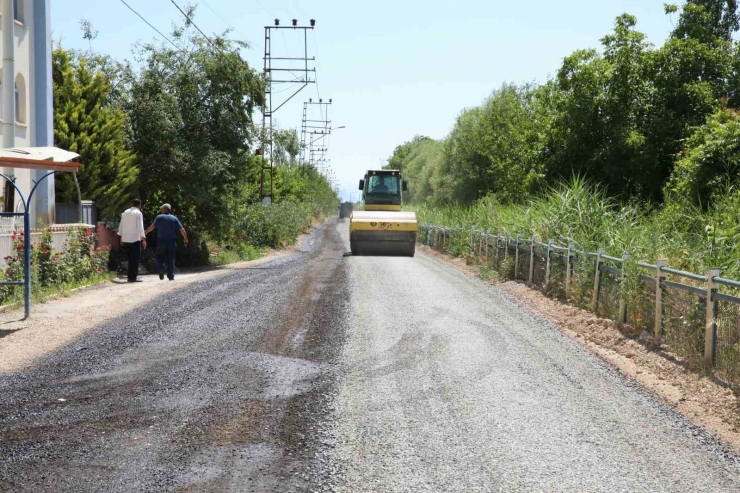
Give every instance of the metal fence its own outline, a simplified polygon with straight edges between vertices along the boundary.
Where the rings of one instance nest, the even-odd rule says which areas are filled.
[[[421,225],[418,241],[441,252],[456,255],[467,255],[497,271],[501,278],[525,281],[549,296],[567,300],[600,316],[631,326],[636,333],[647,332],[658,342],[683,359],[689,367],[713,368],[718,376],[738,389],[740,385],[740,282],[722,278],[718,269],[711,269],[704,275],[669,268],[663,259],[653,264],[632,261],[628,254],[618,257],[609,256],[603,249],[593,252],[580,251],[572,244],[566,247],[555,245],[553,241],[543,242],[535,238],[526,239],[476,230]]]

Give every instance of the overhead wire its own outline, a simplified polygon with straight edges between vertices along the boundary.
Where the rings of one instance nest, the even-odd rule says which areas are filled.
[[[120,0],[124,5],[136,15],[144,22],[156,32],[165,40],[171,44],[177,51],[182,49],[176,45],[173,41],[166,36],[148,21],[138,12],[132,7],[124,0]]]
[[[288,90],[295,89],[298,84],[303,83],[299,81],[288,87],[287,88],[276,91],[272,91],[273,94],[277,94],[288,91]]]
[[[314,72],[314,81],[318,98],[321,99],[319,84],[317,75],[318,71],[322,71],[319,52],[317,39],[316,37],[315,30],[312,30],[312,34],[314,41],[314,49],[316,52],[316,62],[318,66],[318,70]],[[323,110],[322,106],[320,104],[319,106],[321,110],[322,118],[324,120]]]
[[[186,19],[206,40],[210,44],[216,49],[223,55],[227,54],[208,36],[204,33],[192,19],[174,0],[169,0],[182,14]]]
[[[208,9],[222,21],[231,29],[235,31],[244,36],[245,40],[248,38],[247,35],[235,27],[232,23],[227,20],[216,11],[209,3],[204,0],[200,0]]]

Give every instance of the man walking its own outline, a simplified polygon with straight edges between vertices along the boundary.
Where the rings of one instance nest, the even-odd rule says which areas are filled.
[[[134,199],[130,208],[123,212],[119,228],[120,242],[121,246],[126,252],[128,259],[128,267],[127,276],[128,282],[142,282],[138,277],[138,273],[141,260],[142,247],[146,250],[146,239],[143,222],[143,215],[141,209],[142,202],[138,199]]]
[[[171,214],[171,208],[170,204],[163,204],[161,208],[161,214],[157,216],[152,224],[146,229],[145,233],[148,234],[156,228],[157,230],[157,243],[155,257],[160,280],[164,279],[165,269],[167,276],[170,281],[174,280],[175,255],[177,248],[176,238],[178,232],[182,235],[184,244],[187,248],[188,242],[187,233],[177,217]]]

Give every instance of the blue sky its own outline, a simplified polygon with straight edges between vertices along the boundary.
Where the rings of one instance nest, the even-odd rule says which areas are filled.
[[[302,101],[319,96],[333,99],[330,116],[333,126],[347,126],[334,132],[329,143],[329,160],[346,199],[365,170],[377,167],[392,154],[394,148],[418,134],[438,138],[446,136],[462,108],[475,106],[504,82],[544,81],[558,69],[563,58],[578,48],[599,48],[599,39],[611,31],[615,17],[626,11],[638,17],[638,28],[659,46],[672,28],[672,19],[663,13],[663,0],[478,0],[437,1],[407,0],[380,0],[356,2],[348,0],[200,0],[195,22],[206,33],[220,32],[233,26],[232,37],[249,41],[252,47],[243,54],[253,66],[262,69],[264,27],[277,17],[285,23],[295,17],[304,25],[311,17],[317,20],[315,32],[309,35],[309,54],[317,55],[318,87],[309,87],[274,115],[281,127],[301,128]],[[82,17],[91,21],[100,34],[91,47],[118,58],[131,58],[133,45],[138,41],[150,41],[158,35],[118,0],[51,0],[53,37],[69,48],[88,48],[78,24]],[[173,23],[181,23],[183,17],[170,0],[125,0],[159,30],[168,35]],[[273,56],[295,55],[303,48],[298,38],[289,31],[273,39]],[[185,0],[175,0],[182,7],[189,3]]]

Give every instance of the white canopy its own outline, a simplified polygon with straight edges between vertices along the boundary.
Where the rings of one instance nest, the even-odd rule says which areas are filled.
[[[36,147],[32,148],[16,148],[0,149],[0,167],[54,171],[57,172],[77,172],[82,164],[79,161],[80,155],[76,153],[53,147]]]
[[[32,147],[26,148],[20,148],[0,149],[0,157],[9,158],[20,158],[34,160],[40,160],[58,162],[70,162],[80,157],[79,154],[54,147]]]

